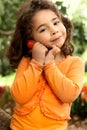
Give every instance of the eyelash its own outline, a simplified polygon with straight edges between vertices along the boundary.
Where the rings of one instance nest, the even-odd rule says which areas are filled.
[[[56,21],[52,24],[57,25],[58,25],[59,21]],[[44,29],[40,30],[40,33],[44,32],[46,29],[45,27]]]
[[[54,24],[54,25],[58,25],[59,21],[55,21]]]
[[[45,31],[47,29],[43,29],[39,31],[41,32],[40,33]]]

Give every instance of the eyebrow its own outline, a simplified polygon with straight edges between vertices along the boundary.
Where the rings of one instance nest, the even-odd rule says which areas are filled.
[[[44,24],[40,24],[42,25],[39,25],[37,29],[36,30],[36,31],[40,28],[46,25]],[[59,18],[57,17],[56,17],[51,20],[53,21],[57,19]]]

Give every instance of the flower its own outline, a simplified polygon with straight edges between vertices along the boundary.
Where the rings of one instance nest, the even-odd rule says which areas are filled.
[[[83,86],[81,93],[81,98],[87,101],[87,86]]]

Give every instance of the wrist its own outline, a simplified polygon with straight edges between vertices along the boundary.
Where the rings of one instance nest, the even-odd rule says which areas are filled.
[[[49,60],[51,59],[47,60],[45,60],[44,65],[48,64],[55,61],[54,60],[54,59]]]
[[[34,59],[32,59],[32,62],[36,64],[40,67],[43,68],[43,63],[40,62]]]
[[[44,64],[47,64],[54,61],[54,56],[50,57],[46,57],[45,60]]]
[[[44,65],[44,61],[42,60],[36,60],[36,62],[39,62],[37,63],[43,66]]]

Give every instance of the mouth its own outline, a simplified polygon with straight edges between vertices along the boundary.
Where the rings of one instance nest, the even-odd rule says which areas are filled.
[[[63,36],[60,36],[52,40],[52,42],[58,42],[61,38]]]

